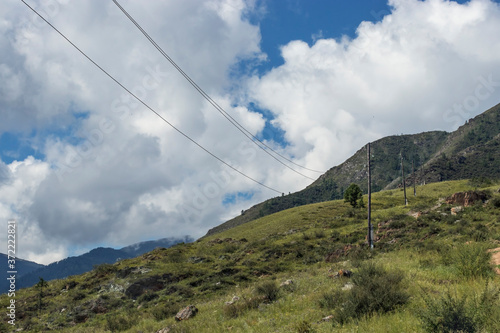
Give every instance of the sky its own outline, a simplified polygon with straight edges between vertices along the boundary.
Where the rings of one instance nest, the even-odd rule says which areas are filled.
[[[219,106],[214,107],[158,52],[112,1],[90,0],[26,0],[102,68],[164,118],[165,122],[116,84],[18,0],[0,2],[0,221],[4,221],[0,247],[7,250],[7,220],[16,220],[17,257],[45,264],[88,251],[98,246],[120,247],[146,240],[189,235],[196,238],[253,205],[272,197],[303,189],[328,169],[341,163],[367,143],[386,136],[436,130],[451,131],[499,102],[500,76],[500,6],[498,1],[390,0],[328,0],[209,0],[119,1],[129,13],[181,69]],[[220,109],[244,127],[246,136],[221,114]],[[257,137],[271,149],[260,149],[248,137]]]

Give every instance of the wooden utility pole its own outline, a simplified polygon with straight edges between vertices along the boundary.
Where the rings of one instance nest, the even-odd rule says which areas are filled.
[[[415,173],[414,164],[414,160],[412,160],[412,172],[413,182],[414,196],[416,197],[417,193],[416,195],[416,182]]]
[[[402,179],[403,186],[404,192],[405,205],[409,204],[408,203],[406,193],[406,185],[404,173],[404,169],[402,153],[400,153],[401,161]]]
[[[367,158],[368,180],[368,242],[370,246],[371,249],[373,249],[373,228],[371,222],[371,164],[370,147],[370,143],[368,143],[367,148]]]

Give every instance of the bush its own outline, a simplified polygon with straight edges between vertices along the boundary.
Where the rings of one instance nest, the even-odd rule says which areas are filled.
[[[257,286],[256,290],[257,294],[261,295],[266,301],[271,302],[276,301],[279,295],[279,288],[276,282],[277,281],[266,281]]]
[[[331,309],[335,309],[338,305],[338,304],[342,302],[343,297],[342,292],[341,290],[333,290],[322,295],[319,301],[319,306],[322,308]]]
[[[490,204],[495,208],[500,208],[500,198],[498,197],[491,199]]]
[[[125,315],[119,315],[111,316],[111,315],[106,317],[106,326],[111,332],[124,331],[130,329],[135,323],[135,318],[131,318]]]
[[[335,310],[334,314],[334,318],[336,322],[342,325],[354,318],[358,318],[375,313],[384,313],[394,310],[397,306],[405,304],[408,300],[409,296],[403,288],[402,283],[404,277],[401,271],[387,271],[381,267],[371,263],[361,265],[360,269],[353,275],[352,280],[354,286],[351,290],[343,291],[338,290],[324,294],[320,300],[320,306]]]
[[[112,264],[103,263],[105,264],[95,265],[94,264],[93,268],[97,276],[105,276],[111,273],[118,271],[118,267]]]
[[[146,292],[146,293],[140,296],[137,300],[138,304],[150,302],[151,301],[159,297],[160,296],[156,293],[152,292]]]
[[[498,310],[500,290],[496,288],[490,289],[487,284],[480,298],[476,295],[469,300],[469,296],[465,295],[459,297],[448,292],[438,300],[432,299],[425,292],[423,297],[426,307],[420,310],[417,314],[427,332],[469,332],[467,333],[481,332],[489,326],[494,329],[496,325],[493,312]]]
[[[324,238],[326,235],[324,231],[325,230],[316,230],[314,233],[315,237],[318,239]]]
[[[185,261],[186,260],[185,256],[182,252],[181,250],[171,250],[173,251],[169,252],[167,258],[168,262],[175,263],[181,263]]]
[[[396,221],[392,221],[389,225],[389,228],[392,229],[397,229],[404,228],[406,225],[405,221],[399,220],[394,220]]]
[[[230,304],[226,304],[223,309],[223,311],[224,315],[228,318],[236,318],[243,314],[245,311],[258,308],[260,304],[261,300],[257,298],[251,298],[247,299],[243,298],[244,299],[236,302],[237,303]]]
[[[160,321],[176,315],[179,310],[179,306],[177,306],[174,304],[169,303],[167,304],[158,305],[151,310],[151,314],[152,314],[156,321]]]
[[[456,249],[451,251],[451,260],[458,271],[459,274],[465,278],[470,279],[478,277],[487,277],[492,275],[492,268],[490,262],[490,255],[487,251],[487,247],[479,243],[472,243],[458,246]]]
[[[493,185],[493,181],[486,177],[482,176],[480,177],[473,177],[473,178],[469,180],[468,185],[474,187],[474,188],[487,187]]]
[[[310,323],[306,321],[302,321],[296,325],[295,328],[297,332],[298,333],[311,333],[315,332]]]

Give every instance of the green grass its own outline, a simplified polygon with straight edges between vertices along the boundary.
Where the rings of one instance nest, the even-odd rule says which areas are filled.
[[[422,290],[438,305],[448,293],[460,300],[464,294],[470,301],[483,294],[487,279],[491,288],[499,288],[499,277],[491,274],[486,249],[498,246],[500,232],[498,183],[482,189],[491,191],[493,196],[489,203],[465,208],[455,216],[450,213],[451,206],[442,200],[455,192],[473,189],[474,185],[465,180],[425,185],[417,188],[417,197],[409,196],[409,206],[402,205],[402,190],[385,191],[373,194],[373,221],[377,240],[371,252],[366,245],[366,210],[354,209],[342,201],[332,201],[294,208],[261,218],[190,244],[178,245],[168,249],[158,249],[134,259],[99,267],[92,272],[62,280],[50,281],[44,290],[43,309],[38,313],[38,292],[34,287],[21,290],[15,295],[19,305],[17,327],[34,332],[49,330],[67,332],[154,332],[164,327],[176,325],[173,332],[332,332],[425,332],[425,323],[416,310],[430,307],[422,295]],[[362,289],[366,282],[356,282],[363,274],[363,267],[372,264],[386,272],[397,272],[402,292],[410,298],[382,309],[375,308],[345,321],[339,320],[335,299],[327,295],[350,295],[342,289],[349,280],[354,283],[352,298],[370,299],[370,292]],[[177,311],[192,303],[200,310],[194,319],[176,323],[173,317]],[[348,269],[354,272],[353,278],[332,279],[331,275],[340,269]],[[493,321],[500,317],[498,305],[489,315]],[[293,286],[278,287],[287,279],[293,279]],[[0,298],[0,306],[7,306],[8,299],[5,295]],[[336,320],[327,322],[321,319],[332,314]],[[234,296],[240,297],[234,304],[226,305]],[[101,304],[106,310],[100,311],[95,304]],[[409,214],[421,213],[418,220]],[[10,328],[4,325],[0,330],[7,332]],[[489,321],[484,327],[493,327]]]

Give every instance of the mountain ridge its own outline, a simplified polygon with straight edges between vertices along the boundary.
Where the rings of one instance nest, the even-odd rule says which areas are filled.
[[[500,120],[500,103],[467,121],[454,132],[436,131],[423,132],[418,134],[392,135],[379,139],[371,143],[372,166],[372,192],[390,189],[402,186],[400,153],[403,157],[403,164],[406,171],[406,184],[411,185],[414,181],[419,184],[448,180],[453,180],[480,177],[500,178]],[[280,197],[272,198],[257,204],[242,212],[242,214],[208,230],[206,236],[212,235],[264,216],[297,206],[343,198],[343,191],[352,183],[357,183],[366,194],[367,189],[366,144],[340,165],[331,168],[303,190]],[[417,172],[412,176],[412,160]]]
[[[69,257],[47,265],[33,263],[35,268],[28,271],[21,267],[18,267],[18,271],[23,274],[18,274],[16,284],[17,288],[23,288],[32,286],[38,282],[40,277],[47,281],[65,278],[69,276],[82,274],[92,270],[95,266],[103,264],[111,264],[123,259],[131,259],[160,247],[167,248],[180,243],[188,243],[194,241],[191,237],[187,236],[180,238],[165,238],[135,243],[131,245],[116,249],[108,247],[97,247],[81,255]],[[8,291],[8,281],[1,281],[0,286],[2,292]],[[18,258],[15,263],[19,264]]]

